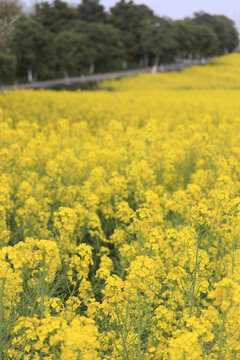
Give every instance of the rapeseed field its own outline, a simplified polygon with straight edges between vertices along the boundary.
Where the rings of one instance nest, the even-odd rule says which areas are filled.
[[[33,360],[215,360],[240,360],[240,54],[232,54],[215,60],[207,66],[196,66],[177,73],[151,74],[105,82],[99,85],[100,91],[61,92],[24,90],[6,91],[0,94],[0,353],[0,359]]]

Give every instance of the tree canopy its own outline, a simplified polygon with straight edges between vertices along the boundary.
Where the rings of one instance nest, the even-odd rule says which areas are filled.
[[[13,51],[16,56],[17,64],[17,73],[21,78],[21,75],[29,70],[37,74],[42,74],[48,76],[51,66],[52,55],[53,55],[51,46],[52,40],[50,33],[45,29],[41,23],[36,23],[33,19],[23,16],[22,16],[17,23],[14,33],[12,47]]]
[[[232,52],[238,44],[238,33],[235,27],[234,22],[225,16],[221,15],[211,15],[204,12],[194,13],[194,21],[199,24],[212,30],[215,34],[217,38],[217,54],[223,54],[228,52]]]
[[[146,22],[143,27],[142,34],[142,44],[144,52],[149,55],[155,57],[155,63],[172,61],[178,53],[177,30],[175,23],[172,21],[164,18],[154,17],[151,22]]]
[[[142,50],[140,41],[143,28],[145,22],[151,20],[154,16],[153,11],[145,5],[137,5],[132,1],[121,0],[115,4],[115,6],[110,9],[110,15],[109,20],[114,26],[120,30],[126,53],[130,58],[138,58],[141,54],[141,50]]]
[[[101,5],[99,0],[82,0],[82,2],[78,5],[77,10],[77,17],[81,20],[83,20],[89,22],[96,22],[101,23],[106,21],[107,19],[107,14],[105,11],[104,7]]]

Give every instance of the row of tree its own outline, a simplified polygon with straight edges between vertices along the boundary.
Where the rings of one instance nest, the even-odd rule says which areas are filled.
[[[67,2],[56,0],[52,2],[44,1],[35,5],[31,14],[26,14],[18,4],[16,0],[1,0],[0,7],[0,82],[11,82],[17,79],[23,80],[28,74],[29,81],[33,78],[44,79],[60,76],[78,75],[83,72],[104,71],[109,71],[132,65],[147,66],[172,61],[177,58],[199,58],[218,55],[234,51],[238,44],[238,33],[232,20],[222,15],[211,15],[203,12],[195,13],[193,17],[175,21],[165,17],[158,17],[147,5],[137,5],[132,1],[120,0],[107,12],[98,0],[82,0],[78,6],[70,6]]]

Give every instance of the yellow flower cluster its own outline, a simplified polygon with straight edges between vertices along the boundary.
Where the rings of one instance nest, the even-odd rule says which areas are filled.
[[[23,90],[2,92],[0,98],[0,358],[24,360],[66,360],[70,359],[93,360],[133,360],[238,360],[240,352],[240,114],[239,100],[240,78],[240,54],[233,54],[214,60],[210,65],[193,67],[178,73],[150,74],[105,82],[99,85],[101,91],[64,92]]]

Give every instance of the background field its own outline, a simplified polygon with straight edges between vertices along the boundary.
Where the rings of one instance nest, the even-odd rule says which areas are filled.
[[[239,242],[240,220],[240,106],[239,98],[240,80],[240,54],[234,54],[219,58],[207,66],[197,66],[178,73],[145,75],[100,83],[98,91],[62,92],[23,90],[0,93],[0,288],[0,359],[78,359],[82,360],[109,359],[162,359],[167,360],[238,359],[240,348],[240,247]]]

